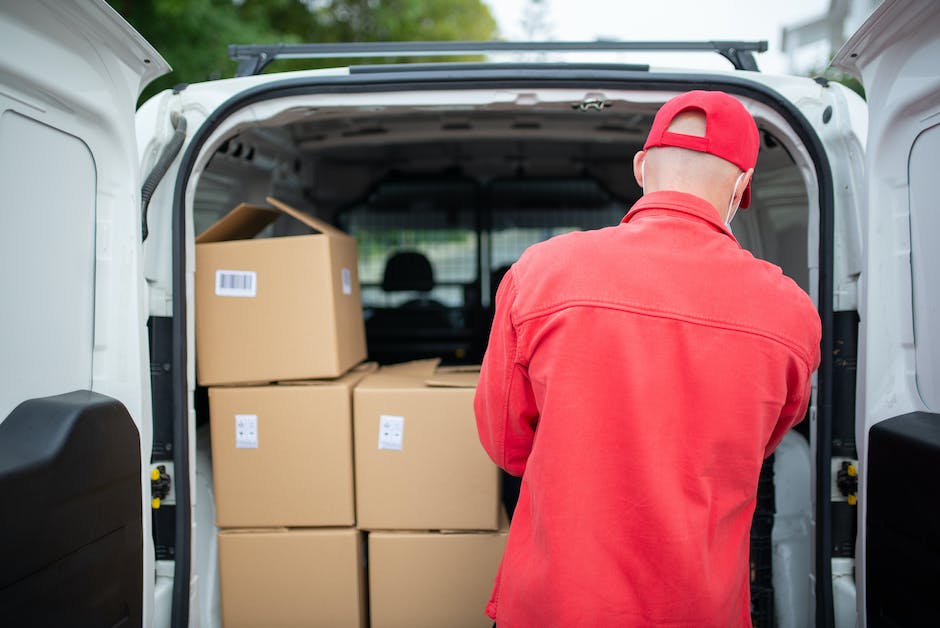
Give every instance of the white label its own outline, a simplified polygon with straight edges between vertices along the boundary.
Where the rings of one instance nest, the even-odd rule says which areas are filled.
[[[216,270],[215,294],[219,296],[242,297],[256,297],[257,280],[255,271],[223,270]]]
[[[395,450],[402,450],[403,439],[404,417],[398,416],[380,415],[379,422],[378,449]]]
[[[235,432],[236,448],[258,448],[258,440],[257,415],[240,415],[235,415]]]
[[[352,290],[351,273],[348,268],[341,268],[342,289],[344,295],[352,295]]]

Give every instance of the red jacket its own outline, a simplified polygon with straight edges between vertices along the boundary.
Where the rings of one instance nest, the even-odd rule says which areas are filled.
[[[644,195],[618,226],[557,237],[529,248],[503,279],[496,300],[496,314],[474,404],[481,442],[496,464],[524,480],[488,611],[500,628],[567,626],[749,626],[749,534],[761,464],[791,427],[805,416],[811,389],[811,375],[819,363],[820,322],[811,299],[776,266],[756,259],[740,246],[709,203],[677,191]]]

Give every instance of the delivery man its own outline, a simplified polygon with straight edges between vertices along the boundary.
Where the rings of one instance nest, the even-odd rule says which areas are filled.
[[[693,91],[671,99],[657,113],[644,148],[634,158],[634,177],[645,193],[618,226],[560,236],[529,248],[505,276],[498,290],[495,318],[474,405],[482,444],[499,467],[522,478],[521,492],[487,614],[502,628],[565,626],[749,626],[749,532],[761,466],[789,429],[806,415],[812,375],[819,363],[820,320],[811,299],[776,266],[756,259],[740,246],[728,226],[738,207],[748,207],[760,140],[754,119],[738,100],[722,92]]]

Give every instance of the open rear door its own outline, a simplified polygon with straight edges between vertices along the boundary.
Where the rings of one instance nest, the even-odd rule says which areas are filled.
[[[868,202],[864,220],[866,257],[862,280],[857,438],[861,462],[858,573],[860,626],[909,626],[934,624],[937,620],[937,586],[940,581],[940,548],[935,537],[940,525],[940,506],[932,479],[940,465],[940,292],[937,276],[940,263],[940,176],[940,3],[890,0],[883,3],[841,50],[832,64],[861,78],[867,93],[870,115],[867,150]]]
[[[143,275],[140,266],[139,182],[134,124],[134,107],[142,86],[170,69],[157,53],[102,0],[0,2],[0,295],[0,497],[0,623],[11,626],[52,625],[141,626],[152,616],[153,560],[150,539],[150,487],[142,468],[150,453],[150,399]]]

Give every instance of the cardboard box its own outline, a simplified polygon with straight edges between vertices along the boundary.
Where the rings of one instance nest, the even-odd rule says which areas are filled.
[[[367,618],[366,603],[366,586],[361,533],[354,529],[283,530],[255,530],[223,531],[218,534],[222,617],[224,628],[290,627],[295,626],[333,628],[340,626],[365,626]]]
[[[351,526],[355,524],[353,472],[352,417],[352,389],[375,365],[364,365],[339,379],[252,387],[213,388],[209,390],[210,424],[217,526],[221,528],[243,527],[316,526]]]
[[[437,369],[437,361],[415,362],[381,368],[361,381],[354,391],[357,526],[364,530],[494,530],[498,529],[499,495],[498,470],[480,445],[473,410],[473,398],[479,370]]]
[[[507,532],[505,528],[497,532],[455,533],[423,532],[373,532],[369,534],[369,574],[371,627],[376,628],[414,628],[446,626],[450,628],[476,627],[489,628],[493,622],[484,614],[506,542]]]
[[[197,381],[205,386],[287,380],[337,377],[366,358],[366,350],[355,240],[334,227],[269,197],[274,208],[240,205],[196,238],[195,310],[197,367]],[[312,235],[251,239],[284,213],[319,232]]]

